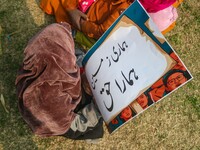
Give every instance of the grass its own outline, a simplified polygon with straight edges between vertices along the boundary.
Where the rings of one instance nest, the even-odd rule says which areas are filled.
[[[77,150],[94,149],[129,149],[133,150],[152,149],[200,149],[200,83],[200,57],[199,52],[200,42],[200,9],[200,4],[199,0],[187,0],[178,8],[179,16],[175,29],[165,36],[195,78],[192,81],[182,87],[160,102],[152,107],[124,126],[112,135],[109,135],[105,127],[105,134],[101,142],[97,145],[93,145],[89,144],[84,141],[75,141],[60,137],[41,138],[33,135],[29,128],[23,120],[17,108],[17,100],[15,86],[15,80],[17,71],[23,59],[23,51],[29,39],[42,28],[55,21],[53,17],[45,15],[38,7],[38,0],[0,0],[0,94],[3,94],[5,101],[5,106],[9,112],[8,114],[0,103],[0,149],[10,150],[27,149],[25,150],[44,149],[52,150],[57,149],[73,149]]]

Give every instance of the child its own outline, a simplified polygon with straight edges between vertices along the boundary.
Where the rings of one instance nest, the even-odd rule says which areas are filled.
[[[85,95],[82,94],[81,83],[80,70],[76,63],[73,38],[72,38],[70,25],[66,23],[61,23],[59,24],[53,24],[46,27],[31,39],[26,47],[24,52],[25,56],[22,67],[21,67],[16,79],[17,92],[19,109],[23,118],[27,123],[35,134],[44,137],[56,135],[62,135],[72,139],[92,139],[101,138],[103,135],[103,121],[99,113],[89,99],[85,99]]]
[[[55,15],[57,23],[58,22],[65,21],[70,23],[74,27],[82,32],[86,35],[91,38],[98,39],[110,26],[119,16],[134,0],[96,0],[90,7],[87,12],[86,11],[87,17],[85,14],[78,10],[79,1],[59,0],[61,1],[47,0],[42,0],[40,4],[41,7],[47,14],[51,14]],[[170,6],[174,3],[177,8],[178,4],[182,1],[178,0],[140,0],[141,3],[147,11],[147,12],[151,13],[155,13],[164,9],[165,9]],[[175,24],[174,23],[176,19],[174,19],[172,24]],[[170,17],[164,17],[167,19]],[[169,28],[172,29],[172,27]]]
[[[77,29],[81,31],[86,35],[91,38],[98,39],[109,27],[116,19],[120,14],[122,12],[133,2],[130,0],[98,0],[93,3],[90,7],[86,14],[87,14],[87,19],[85,16],[82,12],[78,10],[77,5],[78,7],[78,2],[73,1],[73,4],[71,1],[67,0],[54,1],[52,0],[42,0],[41,3],[41,7],[47,14],[51,14],[55,15],[57,23],[58,22],[65,21],[70,23],[71,24]],[[70,18],[74,18],[73,20]]]

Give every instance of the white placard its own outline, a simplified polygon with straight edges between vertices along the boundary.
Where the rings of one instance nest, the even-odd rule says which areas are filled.
[[[100,46],[93,54],[89,59],[85,67],[86,73],[87,78],[91,87],[92,87],[92,91],[105,122],[108,122],[115,116],[124,108],[131,103],[134,99],[138,97],[142,90],[143,90],[151,85],[161,77],[164,73],[167,67],[167,61],[165,56],[161,52],[152,40],[147,38],[146,34],[141,34],[140,30],[136,26],[132,25],[133,26],[120,27],[113,32]]]

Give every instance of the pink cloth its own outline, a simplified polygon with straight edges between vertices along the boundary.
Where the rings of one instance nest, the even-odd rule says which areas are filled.
[[[146,10],[147,12],[154,13],[164,9],[168,7],[177,1],[175,0],[139,0],[140,2]]]
[[[155,24],[156,24],[160,31],[163,31],[168,28],[171,24],[175,22],[178,17],[177,10],[177,9],[172,6],[170,6],[162,10],[155,13],[149,13],[150,16],[153,20]]]
[[[76,107],[80,101],[81,97],[81,84],[79,68],[76,64],[76,60],[74,46],[74,42],[71,34],[71,30],[70,25],[66,23],[60,24],[54,24],[50,25],[45,28],[31,39],[26,47],[24,51],[25,59],[24,57],[23,65],[16,79],[17,90],[17,94],[19,101],[19,109],[24,119],[31,128],[35,134],[42,136],[61,135],[67,132],[70,127],[71,123],[74,119],[76,115],[73,111]]]
[[[78,5],[79,10],[83,12],[84,14],[88,9],[95,1],[96,0],[81,0],[79,3],[79,7]]]

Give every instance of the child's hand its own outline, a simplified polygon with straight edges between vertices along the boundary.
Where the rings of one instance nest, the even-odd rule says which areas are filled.
[[[70,18],[72,23],[72,27],[73,25],[76,29],[81,30],[80,21],[82,19],[87,20],[87,15],[83,13],[79,10],[78,9],[75,9],[71,10],[66,10],[66,11]]]
[[[81,18],[80,21],[80,31],[82,31],[82,27],[84,23],[85,22],[89,20],[89,19],[86,20]]]

